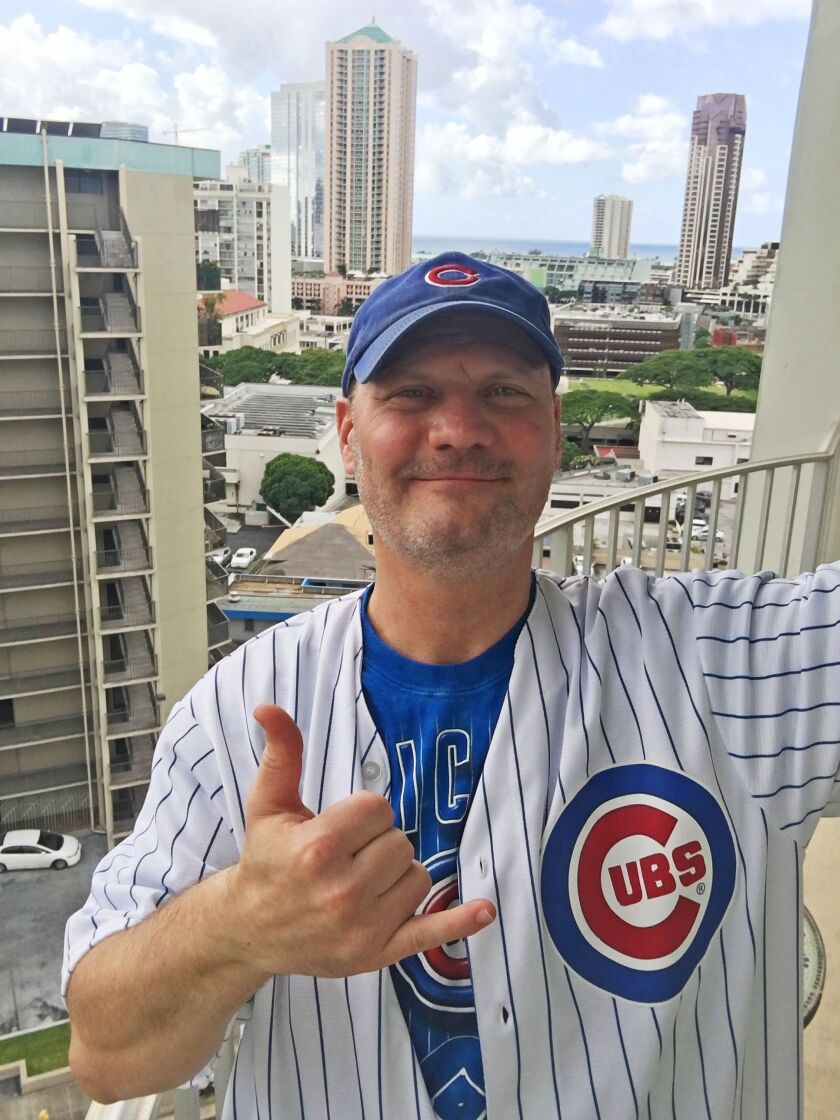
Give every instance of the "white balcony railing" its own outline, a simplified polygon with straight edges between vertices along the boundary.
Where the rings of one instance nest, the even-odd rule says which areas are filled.
[[[692,568],[737,567],[754,572],[767,567],[783,575],[813,569],[824,557],[821,550],[835,516],[840,464],[840,432],[838,428],[828,450],[761,461],[680,476],[543,517],[535,530],[534,564],[562,575],[606,573],[626,562],[661,576],[667,571],[687,571]],[[701,527],[692,530],[696,497],[703,490],[710,496]],[[658,522],[653,530],[646,522],[646,510],[658,507]],[[677,520],[677,493],[682,496],[683,524]],[[722,497],[735,489],[736,497]]]

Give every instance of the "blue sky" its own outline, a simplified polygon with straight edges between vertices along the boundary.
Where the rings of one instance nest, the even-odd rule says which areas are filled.
[[[380,2],[373,7],[378,24],[419,56],[414,233],[502,238],[589,239],[594,194],[621,193],[635,200],[633,242],[673,244],[678,239],[690,118],[699,93],[734,92],[746,94],[748,122],[735,243],[743,247],[778,238],[811,0],[508,0],[418,0],[412,3]],[[171,142],[172,125],[203,130],[182,134],[181,142],[221,149],[223,161],[235,160],[242,146],[269,141],[269,93],[283,82],[323,78],[324,44],[370,21],[373,0],[242,0],[237,4],[210,0],[65,0],[61,4],[7,0],[0,7],[0,114],[85,119],[128,119],[150,124],[151,138]]]

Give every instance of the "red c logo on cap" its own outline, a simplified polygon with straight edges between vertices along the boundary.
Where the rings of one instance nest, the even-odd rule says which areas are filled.
[[[480,278],[479,272],[471,267],[454,263],[437,266],[426,273],[425,278],[426,282],[438,286],[465,286],[475,284]]]

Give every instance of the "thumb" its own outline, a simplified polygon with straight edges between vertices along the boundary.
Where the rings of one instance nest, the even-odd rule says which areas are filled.
[[[265,748],[257,774],[248,796],[247,813],[248,823],[269,816],[286,815],[301,819],[310,819],[314,815],[302,803],[299,793],[301,775],[303,745],[301,733],[294,721],[284,710],[274,704],[263,704],[255,709],[253,715],[265,733]]]

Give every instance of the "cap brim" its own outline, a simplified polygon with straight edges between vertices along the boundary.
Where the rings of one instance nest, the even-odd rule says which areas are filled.
[[[545,357],[555,384],[563,368],[563,360],[558,349],[552,350],[547,344],[544,334],[527,319],[510,310],[504,309],[493,303],[472,300],[453,300],[417,309],[398,319],[377,337],[355,363],[352,375],[358,382],[365,383],[379,371],[389,354],[410,330],[426,319],[465,309],[481,311],[489,316],[503,319],[513,323],[526,333],[538,347]]]

